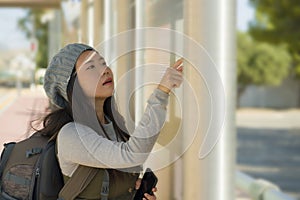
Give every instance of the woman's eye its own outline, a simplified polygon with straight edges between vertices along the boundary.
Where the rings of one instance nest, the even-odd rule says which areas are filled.
[[[105,62],[101,64],[104,66],[106,66],[106,62]]]
[[[96,67],[93,65],[89,65],[91,66],[87,67],[87,71],[89,69],[92,69]]]

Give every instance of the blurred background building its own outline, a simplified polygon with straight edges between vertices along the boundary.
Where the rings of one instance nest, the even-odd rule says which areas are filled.
[[[0,0],[1,10],[11,12],[16,6],[23,15],[18,18],[18,26],[24,35],[25,44],[17,50],[11,47],[20,45],[9,40],[11,44],[1,43],[0,72],[0,118],[16,103],[12,90],[16,87],[20,98],[21,90],[27,99],[33,97],[38,98],[30,106],[40,103],[42,108],[48,105],[41,98],[45,99],[41,86],[45,69],[52,56],[62,47],[68,43],[83,42],[100,49],[104,48],[104,54],[115,75],[116,83],[120,83],[117,89],[120,110],[128,122],[127,126],[131,131],[140,118],[148,96],[156,85],[148,83],[142,87],[137,87],[151,75],[151,64],[164,65],[174,62],[176,58],[187,55],[185,51],[168,51],[156,48],[134,49],[144,42],[155,41],[162,44],[166,42],[171,50],[185,45],[184,39],[171,31],[160,37],[148,35],[141,31],[131,31],[151,27],[175,31],[186,36],[206,50],[215,65],[209,62],[207,57],[199,63],[204,66],[215,66],[218,77],[203,77],[203,68],[195,65],[192,58],[186,62],[185,76],[194,91],[196,104],[187,91],[187,85],[177,90],[171,95],[167,121],[154,149],[158,151],[174,141],[175,145],[163,152],[164,161],[157,159],[149,160],[157,163],[147,162],[146,166],[154,167],[159,178],[157,199],[205,199],[209,200],[250,199],[288,199],[287,196],[266,198],[267,190],[278,192],[277,187],[285,193],[300,199],[300,128],[299,124],[300,116],[299,108],[300,102],[299,73],[299,52],[296,44],[300,46],[296,22],[299,18],[300,8],[296,3],[281,3],[277,1],[233,0],[224,1],[218,0],[203,1],[199,0],[57,0],[50,1],[38,0]],[[199,159],[199,149],[205,139],[205,134],[209,127],[210,117],[222,118],[222,114],[215,116],[211,113],[210,91],[207,85],[211,84],[206,78],[213,80],[221,79],[224,86],[220,90],[220,106],[223,94],[225,99],[225,122],[216,146],[204,159]],[[250,14],[239,10],[242,4],[252,11],[251,23],[242,30],[236,28],[236,22]],[[127,42],[117,43],[110,39],[126,32],[131,36]],[[10,139],[20,139],[23,133],[21,129],[19,135],[4,135],[2,143]],[[118,53],[124,48],[131,49],[132,44],[134,50],[121,55]],[[34,119],[32,112],[28,112],[28,117],[14,120]],[[257,178],[266,180],[277,186],[258,182]],[[24,130],[28,136],[30,130],[26,121]],[[192,122],[199,123],[199,127],[193,130]],[[196,137],[191,141],[187,141],[186,137],[193,137],[195,131]],[[156,167],[167,161],[168,165]],[[283,30],[296,33],[290,35]],[[122,99],[130,99],[123,104]],[[262,186],[256,191],[256,185]],[[181,144],[192,142],[186,146]],[[38,111],[34,116],[40,116]],[[199,54],[198,60],[202,58]]]

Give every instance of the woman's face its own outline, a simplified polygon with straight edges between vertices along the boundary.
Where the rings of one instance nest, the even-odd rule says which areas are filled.
[[[114,88],[113,74],[110,68],[106,64],[104,58],[94,51],[84,51],[79,57],[75,65],[78,79],[80,85],[87,97],[106,99],[108,97],[112,96]]]

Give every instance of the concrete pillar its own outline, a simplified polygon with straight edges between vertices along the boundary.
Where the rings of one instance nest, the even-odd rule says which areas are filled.
[[[102,0],[98,0],[94,1],[94,36],[94,46],[96,46],[102,42],[104,38],[104,25],[103,27],[104,16],[103,11],[104,13],[104,4]]]
[[[86,43],[88,42],[88,17],[87,13],[88,9],[88,0],[82,0],[81,2],[81,6],[80,23],[79,38],[79,42]]]
[[[145,27],[145,19],[146,13],[145,15],[146,4],[146,0],[136,0],[135,3],[135,28],[141,28]],[[144,100],[144,90],[145,89],[141,88],[135,92],[135,123],[137,126],[142,116],[144,108],[143,104]],[[144,63],[144,51],[138,50],[135,53],[135,67],[141,67]],[[135,87],[137,88],[141,86],[144,79],[144,70],[137,70],[135,74]],[[145,42],[145,35],[141,34],[141,32],[137,32],[135,36],[135,42],[137,46],[137,47]]]
[[[130,89],[134,87],[134,80],[129,78],[130,70],[134,69],[134,52],[130,52],[126,54],[119,57],[119,55],[113,66],[115,67],[114,71],[116,71],[115,76],[115,80],[117,80],[117,87],[115,88],[123,88],[116,91],[116,95],[120,103],[119,108],[125,119],[127,127],[130,131],[134,129],[133,116],[130,114],[134,113],[134,105],[128,105],[124,101],[131,98],[130,94],[132,90]],[[114,5],[115,7],[116,34],[118,34],[132,29],[131,24],[132,17],[133,13],[133,8],[131,7],[130,0],[123,0],[121,1],[116,1]],[[132,40],[123,40],[122,43],[115,44],[114,49],[122,48],[123,47],[127,47],[133,43],[134,41],[132,36]],[[133,101],[129,102],[133,104]]]
[[[116,22],[117,20],[116,34],[126,31],[130,29],[129,25],[130,23],[129,22],[131,13],[130,12],[130,0],[122,0],[115,4],[116,8],[115,7],[117,15],[115,16],[117,17]],[[129,66],[130,62],[130,54],[126,54],[118,58],[117,63],[117,70],[118,78],[122,77],[124,74],[130,70],[131,66]],[[121,45],[130,45],[125,43]],[[117,48],[118,48],[118,44],[114,47]]]
[[[91,46],[95,45],[94,44],[94,35],[95,25],[94,20],[95,22],[94,10],[95,6],[94,5],[95,1],[94,0],[90,0],[88,1],[87,10],[87,23],[86,21],[87,25],[87,44]]]
[[[234,181],[236,141],[235,122],[236,69],[235,46],[235,0],[184,0],[184,16],[185,34],[186,34],[205,48],[215,63],[217,70],[221,77],[225,90],[225,123],[218,142],[211,152],[202,159],[199,159],[199,149],[205,139],[206,129],[210,121],[207,117],[203,117],[209,110],[209,99],[205,98],[209,96],[206,84],[200,79],[194,77],[197,71],[186,63],[185,76],[193,86],[195,90],[200,92],[196,94],[198,100],[201,108],[199,113],[194,113],[195,108],[194,105],[188,104],[188,98],[185,98],[183,103],[184,107],[184,116],[183,129],[184,133],[189,132],[191,123],[187,118],[192,112],[195,117],[197,114],[201,116],[200,126],[191,146],[185,153],[183,159],[184,174],[183,183],[184,190],[183,199],[214,200],[230,200],[234,199]],[[215,77],[206,77],[213,81]],[[207,65],[204,60],[202,65]]]
[[[156,168],[155,173],[159,180],[157,185],[158,191],[156,194],[157,199],[176,199],[176,194],[180,191],[175,191],[178,184],[175,177],[181,177],[179,173],[175,174],[176,163],[181,162],[179,161],[175,163],[172,163],[158,170]],[[176,101],[174,94],[171,94],[169,99],[168,112],[168,118],[164,125],[163,129],[162,129],[154,149],[161,149],[168,145],[174,138],[179,128],[181,118],[175,117]],[[148,3],[145,7],[145,27],[158,27],[169,26],[174,29],[175,18],[174,15],[169,15],[168,17],[160,12],[163,8],[159,4],[159,0],[155,3]],[[163,51],[159,49],[148,49],[144,51],[146,56],[145,57],[147,63],[166,63],[167,67],[168,63],[174,63],[175,59],[175,55],[171,52]],[[157,86],[153,85],[145,88],[144,92],[144,96],[147,97],[150,95]],[[172,160],[175,153],[169,150],[165,155],[164,160]],[[175,43],[173,38],[171,34],[170,37],[165,39],[171,45]],[[145,76],[152,73],[153,69],[149,67],[145,69]],[[174,5],[167,4],[168,10],[173,9]],[[145,38],[148,40],[156,40],[160,38]],[[145,163],[150,166],[155,163]]]
[[[61,36],[62,30],[62,15],[61,10],[55,9],[53,12],[54,17],[53,18],[53,19],[49,21],[48,28],[49,32],[48,43],[48,55],[49,63],[52,58],[59,50],[62,46],[62,34]]]

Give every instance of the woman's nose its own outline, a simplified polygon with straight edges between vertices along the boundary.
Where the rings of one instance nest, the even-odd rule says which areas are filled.
[[[110,71],[109,73],[108,67],[104,67],[106,68],[104,69],[102,74],[103,76],[108,75],[109,75]]]

